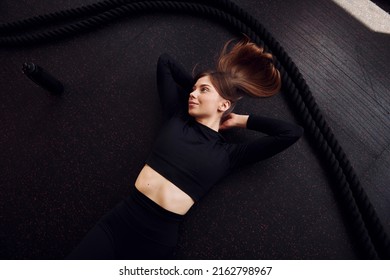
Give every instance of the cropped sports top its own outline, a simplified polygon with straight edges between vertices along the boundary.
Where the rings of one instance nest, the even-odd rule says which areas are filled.
[[[301,127],[293,124],[278,120],[254,115],[250,115],[247,124],[247,128],[268,134],[248,143],[228,143],[221,134],[198,122],[187,113],[188,97],[194,82],[192,78],[169,56],[165,54],[158,59],[157,76],[157,84],[161,102],[166,120],[155,142],[151,153],[146,162],[151,167],[190,196],[194,201],[198,201],[210,188],[236,168],[245,164],[252,163],[268,158],[287,148],[299,139],[303,131]]]

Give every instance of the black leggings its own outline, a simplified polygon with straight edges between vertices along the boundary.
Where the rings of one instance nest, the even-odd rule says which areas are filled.
[[[96,226],[91,230],[67,258],[68,259],[169,259],[173,258],[174,249],[177,242],[179,225],[182,220],[183,216],[169,211],[161,207],[133,187],[129,197],[120,203],[100,220]]]

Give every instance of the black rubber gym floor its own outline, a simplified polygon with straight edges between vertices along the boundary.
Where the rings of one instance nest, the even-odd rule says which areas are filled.
[[[0,49],[0,259],[63,259],[100,217],[126,196],[145,160],[161,123],[161,111],[156,90],[155,75],[157,57],[164,52],[171,54],[191,71],[198,62],[201,68],[211,67],[223,44],[238,34],[209,19],[190,15],[154,12],[119,20],[95,31],[67,39],[29,47]],[[191,210],[182,226],[176,257],[180,259],[352,259],[365,258],[357,245],[356,236],[335,191],[335,182],[306,135],[294,146],[273,158],[243,169],[225,179]],[[241,0],[235,2],[265,26],[280,43],[300,69],[325,117],[352,164],[386,231],[390,234],[390,148],[390,120],[390,37],[388,33],[375,32],[330,0],[301,1],[263,0]],[[91,0],[43,1],[3,0],[0,4],[0,24],[95,2]],[[299,116],[293,112],[286,96],[282,93],[269,99],[245,100],[236,108],[237,113],[255,113],[300,123]],[[53,96],[27,79],[21,71],[22,65],[26,60],[40,65],[63,82],[66,89],[62,96]],[[255,136],[250,131],[233,131],[225,136],[236,141]]]

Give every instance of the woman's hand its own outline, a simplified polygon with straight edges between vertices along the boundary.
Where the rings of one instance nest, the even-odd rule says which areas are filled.
[[[233,128],[235,127],[246,128],[248,117],[249,119],[249,115],[239,115],[234,113],[230,113],[221,124],[220,126],[220,130],[223,130]]]

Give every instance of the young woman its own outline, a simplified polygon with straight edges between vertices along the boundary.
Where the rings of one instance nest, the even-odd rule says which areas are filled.
[[[282,151],[298,140],[302,134],[302,127],[282,121],[255,115],[240,115],[232,113],[235,103],[244,96],[261,97],[271,96],[279,91],[281,82],[279,73],[273,64],[273,57],[245,38],[232,47],[230,41],[226,44],[219,58],[215,71],[210,71],[199,74],[195,79],[186,73],[167,53],[160,56],[157,67],[157,80],[158,90],[165,118],[165,123],[144,166],[141,170],[129,197],[118,205],[100,220],[98,224],[90,231],[80,244],[67,258],[72,259],[157,259],[172,258],[178,235],[179,225],[187,211],[208,192],[213,185],[240,166],[266,159]],[[227,143],[218,131],[222,129],[229,129],[235,127],[246,128],[268,134],[250,142],[237,144]]]

